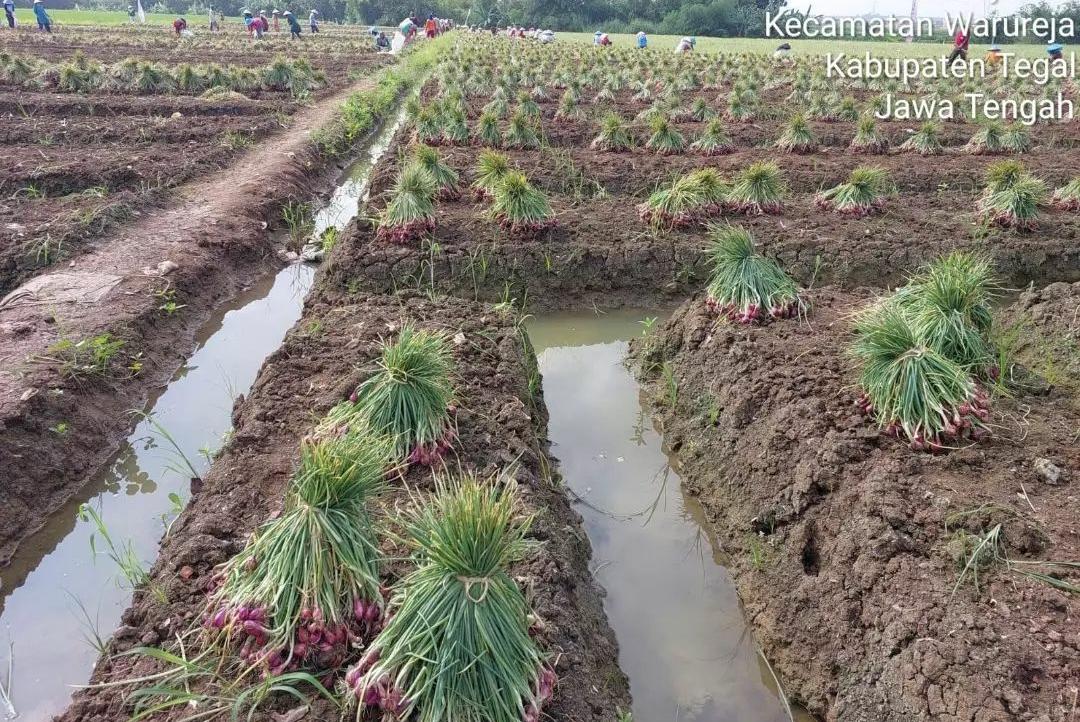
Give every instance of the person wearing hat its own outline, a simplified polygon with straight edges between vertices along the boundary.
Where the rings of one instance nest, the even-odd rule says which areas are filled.
[[[1046,50],[1051,61],[1063,60],[1063,45],[1059,43],[1052,43],[1047,46]]]
[[[46,11],[42,0],[34,0],[33,9],[39,29],[51,34],[51,26],[52,22],[50,17]]]
[[[687,53],[692,51],[696,45],[696,36],[691,37],[682,37],[676,47],[676,53]]]
[[[648,40],[647,36],[644,31],[639,31],[636,36],[636,43],[638,49],[646,49],[648,45]]]
[[[310,29],[313,34],[319,32],[318,17],[318,10],[312,9],[309,15],[309,25]]]
[[[1001,63],[1003,58],[1001,48],[996,43],[991,45],[985,58],[985,65],[992,67]]]
[[[301,33],[302,29],[298,21],[291,11],[286,10],[284,13],[284,17],[289,26],[290,32],[290,38],[301,39]]]

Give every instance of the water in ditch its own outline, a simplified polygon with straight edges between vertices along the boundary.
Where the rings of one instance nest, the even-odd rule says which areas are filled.
[[[593,549],[593,572],[606,591],[605,609],[619,643],[619,663],[630,679],[634,719],[649,722],[778,722],[813,719],[795,708],[789,715],[770,670],[755,648],[733,585],[696,500],[684,494],[650,420],[636,380],[623,364],[629,338],[642,333],[641,321],[656,312],[626,310],[601,314],[591,312],[547,315],[531,319],[528,329],[537,352],[550,419],[548,432],[566,484],[577,500]]]
[[[96,637],[108,639],[130,602],[131,590],[105,552],[107,546],[92,521],[77,519],[78,507],[85,502],[98,512],[120,551],[129,545],[133,555],[147,567],[154,557],[167,524],[187,500],[190,474],[184,472],[189,461],[200,474],[209,466],[208,457],[230,432],[233,398],[248,391],[265,358],[280,346],[288,329],[300,318],[303,302],[313,282],[315,266],[292,265],[262,279],[212,316],[198,334],[196,350],[161,393],[150,400],[144,409],[175,442],[178,452],[148,420],[140,421],[107,466],[89,482],[76,499],[53,515],[44,527],[21,545],[10,564],[0,571],[0,718],[35,722],[47,720],[67,707],[74,685],[85,684],[97,658]],[[404,115],[386,123],[364,153],[343,172],[341,182],[313,216],[315,237],[328,227],[343,228],[357,213],[358,203],[366,197],[369,172],[389,144]]]

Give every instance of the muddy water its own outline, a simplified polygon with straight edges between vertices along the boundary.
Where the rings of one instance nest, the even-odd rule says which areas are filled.
[[[670,468],[659,437],[651,425],[636,380],[623,365],[628,339],[643,332],[640,320],[655,313],[628,310],[599,315],[593,313],[548,315],[530,320],[529,329],[543,377],[544,396],[550,413],[550,436],[566,485],[575,497],[593,547],[593,573],[606,590],[605,609],[619,642],[620,665],[630,678],[634,719],[649,722],[782,722],[790,719],[772,676],[758,654],[748,629],[733,585],[717,554],[718,544],[706,530],[702,510],[695,500],[683,495],[678,475]],[[795,720],[813,720],[798,710],[791,711]]]
[[[209,465],[209,454],[220,447],[231,426],[231,412],[235,395],[247,392],[266,357],[280,346],[286,332],[298,319],[315,274],[314,266],[294,265],[261,280],[226,307],[220,308],[197,336],[198,348],[161,394],[150,400],[145,410],[176,443],[177,451],[150,422],[141,420],[105,469],[87,485],[82,494],[50,519],[46,526],[23,544],[9,566],[0,571],[0,719],[47,720],[67,707],[73,685],[85,684],[99,654],[91,642],[111,636],[130,601],[131,589],[106,554],[107,548],[99,532],[90,521],[77,520],[78,507],[85,502],[99,512],[116,546],[122,550],[129,544],[134,556],[148,568],[169,522],[187,500],[190,474],[183,473],[188,462],[201,474]],[[369,171],[385,151],[404,117],[404,109],[378,132],[363,154],[345,170],[331,197],[313,215],[315,235],[330,227],[343,228],[357,213],[358,203],[366,197]],[[12,681],[5,673],[12,659]]]
[[[130,602],[131,592],[114,563],[103,554],[106,546],[90,521],[76,521],[78,504],[86,502],[99,512],[118,547],[129,542],[136,557],[148,567],[173,512],[174,500],[186,503],[190,477],[171,468],[184,463],[147,421],[140,421],[103,472],[93,479],[79,498],[57,513],[43,529],[23,544],[11,564],[0,572],[3,584],[0,602],[0,681],[5,681],[9,651],[14,659],[10,698],[19,720],[46,720],[66,707],[73,685],[86,683],[98,653],[83,637],[97,632],[106,639],[119,624],[120,615]],[[197,349],[165,389],[146,409],[175,440],[185,456],[200,474],[209,464],[204,453],[218,448],[230,426],[234,395],[248,391],[264,358],[280,346],[286,331],[300,316],[303,299],[311,285],[314,267],[295,265],[261,281],[227,307],[219,310],[199,334]],[[91,551],[91,536],[96,536],[97,558]]]

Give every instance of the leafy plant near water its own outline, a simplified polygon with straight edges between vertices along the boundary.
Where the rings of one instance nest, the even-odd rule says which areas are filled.
[[[595,150],[613,152],[620,152],[630,150],[633,146],[633,139],[622,118],[616,113],[609,113],[602,119],[598,136],[592,140],[591,147]]]
[[[783,132],[776,142],[776,147],[784,151],[803,154],[814,152],[817,147],[817,143],[806,118],[802,113],[795,113],[789,120]]]
[[[817,206],[840,214],[861,217],[880,212],[884,206],[885,196],[892,191],[893,186],[886,171],[882,168],[868,167],[859,167],[852,171],[847,181],[817,194],[814,199]]]
[[[690,146],[691,150],[706,155],[723,155],[733,152],[734,146],[725,131],[723,122],[718,118],[709,119],[703,132]]]
[[[531,185],[524,174],[516,171],[508,171],[494,187],[492,205],[489,213],[505,230],[514,235],[525,235],[536,234],[556,224],[549,202],[542,192]]]
[[[377,527],[371,513],[371,503],[386,490],[386,472],[391,463],[393,440],[373,432],[367,424],[353,420],[341,435],[304,440],[299,468],[289,483],[284,513],[262,525],[243,550],[215,573],[216,588],[211,592],[204,624],[211,635],[224,645],[240,645],[239,656],[245,663],[265,667],[271,676],[302,668],[331,671],[343,663],[352,639],[370,635],[383,615],[379,579],[381,560]]]
[[[340,433],[351,428],[367,426],[392,438],[393,461],[430,465],[435,464],[450,447],[454,436],[451,420],[454,389],[452,380],[453,364],[447,339],[444,333],[417,329],[407,323],[400,331],[395,342],[383,341],[378,370],[356,388],[349,400],[332,408],[320,425],[320,433]]]
[[[707,289],[707,304],[711,310],[741,324],[763,323],[770,319],[787,318],[802,314],[806,308],[793,281],[774,260],[757,253],[750,232],[739,226],[728,225],[711,228],[708,252],[713,270]]]
[[[416,145],[412,153],[412,161],[429,173],[435,181],[438,190],[436,195],[441,199],[455,199],[460,196],[459,175],[455,170],[442,161],[438,151],[434,147],[423,145]]]
[[[855,134],[849,147],[852,152],[858,154],[882,154],[886,152],[889,144],[887,139],[879,130],[874,116],[866,116],[859,119]]]
[[[651,134],[646,143],[646,148],[662,154],[672,154],[682,152],[685,148],[685,140],[681,133],[671,125],[670,119],[661,114],[657,114],[650,119],[649,124]]]
[[[861,314],[856,323],[856,338],[849,350],[861,366],[859,383],[865,394],[857,403],[864,413],[875,415],[886,434],[907,438],[913,450],[943,451],[947,444],[961,440],[968,432],[974,440],[986,433],[983,420],[987,415],[988,399],[964,368],[932,348],[910,316],[896,303],[885,300]]]
[[[939,137],[940,133],[939,126],[934,121],[925,121],[917,131],[899,146],[899,150],[914,152],[924,156],[937,155],[941,153],[943,149]]]
[[[480,198],[492,195],[495,188],[511,170],[509,158],[504,154],[495,151],[485,150],[480,152],[477,162],[475,177],[472,185],[475,195]]]
[[[556,679],[529,633],[528,603],[508,572],[509,566],[525,557],[528,547],[525,537],[531,520],[517,518],[516,488],[510,480],[482,480],[469,475],[457,481],[438,479],[436,496],[405,516],[404,522],[417,566],[395,589],[390,605],[392,616],[358,664],[347,672],[346,683],[359,706],[358,717],[371,706],[398,719],[415,719],[419,722],[538,722],[542,705],[552,694]]]
[[[729,195],[729,205],[733,210],[752,215],[758,215],[766,213],[779,213],[783,206],[783,200],[787,194],[787,188],[779,168],[776,164],[768,162],[758,162],[743,170],[736,178]]]
[[[432,232],[435,227],[434,200],[439,188],[438,184],[430,172],[417,163],[408,163],[400,172],[391,193],[390,199],[381,215],[377,235],[380,240],[403,245],[408,244]]]
[[[63,337],[48,348],[47,354],[42,360],[56,363],[60,374],[66,378],[77,379],[89,376],[105,376],[112,367],[113,360],[125,345],[125,341],[115,337],[107,332],[99,335],[78,340]]]

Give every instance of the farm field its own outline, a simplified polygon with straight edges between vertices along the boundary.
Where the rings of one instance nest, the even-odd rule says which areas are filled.
[[[1080,649],[1072,621],[1080,610],[1075,498],[1080,432],[1080,160],[1076,124],[876,119],[888,96],[1077,96],[1072,80],[1044,87],[991,80],[842,83],[824,78],[817,57],[769,58],[759,42],[677,57],[656,38],[652,50],[592,48],[572,37],[551,47],[463,32],[422,44],[394,62],[361,53],[344,31],[313,49],[196,38],[235,81],[249,68],[261,84],[214,95],[143,93],[125,87],[115,64],[131,53],[178,75],[179,48],[118,28],[119,51],[68,35],[63,48],[33,36],[5,47],[4,78],[19,56],[36,72],[8,92],[44,110],[84,108],[80,143],[100,143],[101,168],[24,173],[45,152],[28,126],[4,169],[19,204],[85,193],[83,175],[123,190],[132,179],[110,175],[103,134],[140,174],[157,172],[129,152],[144,105],[173,102],[184,119],[206,117],[205,141],[242,132],[222,119],[279,118],[290,161],[251,173],[270,127],[255,130],[216,164],[193,167],[176,190],[208,225],[234,180],[242,196],[270,187],[264,210],[201,234],[187,225],[173,239],[241,247],[214,260],[263,277],[313,240],[321,266],[305,269],[291,304],[260,312],[282,343],[264,359],[238,335],[228,353],[261,367],[248,386],[230,387],[229,430],[218,449],[170,436],[167,406],[153,437],[174,461],[160,547],[148,545],[106,489],[81,507],[75,530],[94,534],[100,563],[131,592],[113,605],[88,687],[41,703],[67,721],[206,718],[618,722],[660,719],[1070,721]],[[12,424],[0,448],[24,477],[17,500],[30,518],[36,469],[26,451],[41,445],[38,467],[54,467],[64,450],[82,465],[64,476],[69,487],[101,465],[100,450],[126,429],[56,441],[65,409],[78,427],[94,423],[92,402],[138,381],[128,350],[110,350],[111,330],[66,380],[46,383],[40,422]],[[184,303],[223,304],[166,282],[141,335],[184,340]],[[353,159],[328,202],[305,164]],[[73,362],[55,349],[36,374],[62,374]],[[300,92],[268,81],[287,64]],[[23,568],[19,533],[8,532],[8,549]],[[60,89],[60,81],[93,83],[86,93]],[[41,272],[34,266],[15,270],[12,285]],[[179,132],[165,148],[201,143]],[[364,134],[338,127],[359,117]]]

